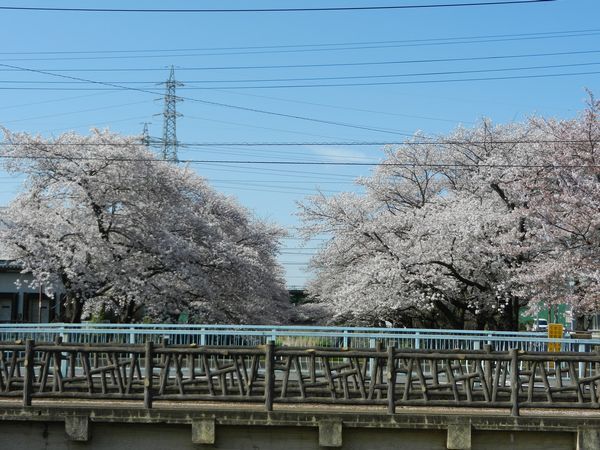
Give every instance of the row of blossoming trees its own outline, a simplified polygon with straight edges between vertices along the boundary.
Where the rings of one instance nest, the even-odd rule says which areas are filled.
[[[376,323],[384,320],[400,325],[420,324],[461,328],[468,322],[480,328],[517,329],[520,309],[527,306],[530,310],[567,303],[578,318],[600,310],[600,103],[590,96],[587,109],[577,119],[561,121],[533,118],[524,123],[496,126],[485,120],[473,129],[460,128],[449,135],[433,139],[418,135],[403,145],[387,149],[385,159],[372,175],[357,181],[364,189],[364,193],[345,193],[330,197],[315,195],[300,205],[306,237],[325,233],[332,238],[311,262],[316,276],[309,289],[320,305],[335,311],[340,319]]]
[[[520,309],[569,303],[578,317],[600,308],[600,103],[590,98],[588,108],[577,119],[561,121],[533,118],[527,122],[496,127],[485,121],[473,129],[459,129],[447,136],[434,139],[418,135],[401,146],[386,149],[385,159],[370,177],[358,179],[364,193],[345,193],[331,197],[316,195],[299,205],[306,237],[325,234],[331,238],[312,261],[315,277],[308,289],[317,303],[305,310],[336,321],[462,327],[468,322],[480,328],[517,329]],[[182,310],[189,311],[196,321],[274,323],[290,318],[282,268],[276,261],[282,229],[253,218],[243,207],[212,189],[192,170],[158,160],[137,139],[97,131],[85,137],[70,133],[51,140],[6,131],[1,154],[6,171],[26,176],[24,189],[3,213],[0,240],[38,284],[49,291],[59,283],[65,290],[62,320],[76,321],[104,311],[126,323],[141,313],[157,320],[174,320]]]
[[[95,314],[109,314],[122,323],[144,315],[156,320],[174,321],[182,311],[188,311],[196,321],[251,323],[277,322],[285,319],[289,304],[281,267],[275,259],[283,232],[280,228],[252,218],[248,211],[229,198],[216,192],[192,170],[158,159],[135,138],[97,131],[86,137],[70,133],[51,140],[25,134],[13,134],[5,130],[5,144],[2,148],[3,165],[10,173],[26,175],[24,189],[3,213],[0,239],[11,255],[23,264],[23,271],[33,273],[36,284],[51,292],[53,286],[63,285],[66,295],[63,301],[62,320],[77,321]]]

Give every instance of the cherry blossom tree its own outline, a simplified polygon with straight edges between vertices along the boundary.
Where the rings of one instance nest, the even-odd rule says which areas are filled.
[[[364,194],[346,193],[331,197],[316,195],[299,204],[306,237],[324,233],[332,237],[311,263],[317,275],[309,287],[312,295],[340,315],[390,321],[398,325],[412,325],[417,318],[423,323],[463,328],[468,321],[479,328],[517,329],[520,311],[525,305],[533,309],[558,303],[569,303],[582,310],[598,309],[598,223],[599,215],[597,102],[593,102],[582,117],[569,121],[550,121],[534,118],[524,123],[495,126],[486,120],[472,129],[460,128],[443,138],[429,139],[420,135],[400,146],[386,149],[385,159],[372,175],[356,181],[365,188]]]
[[[123,322],[132,321],[143,307],[144,314],[158,320],[176,320],[180,312],[187,310],[195,321],[269,323],[280,321],[286,315],[288,298],[284,285],[282,268],[276,261],[282,229],[254,218],[232,199],[218,193],[192,170],[159,160],[133,137],[122,136],[105,131],[93,131],[88,137],[70,133],[48,140],[22,133],[14,134],[4,130],[7,145],[1,148],[5,169],[14,174],[26,174],[22,192],[11,202],[2,218],[4,226],[0,237],[39,285],[48,289],[59,281],[65,288],[64,319],[74,321],[107,310]]]
[[[579,321],[581,328],[585,327],[582,322],[584,315],[600,311],[600,105],[590,92],[587,109],[576,119],[563,121],[535,119],[531,124],[556,142],[539,150],[539,162],[542,167],[523,182],[523,191],[526,195],[528,217],[535,226],[529,250],[533,256],[529,269],[522,275],[523,289],[537,304],[553,306],[566,302],[572,306],[574,315]]]

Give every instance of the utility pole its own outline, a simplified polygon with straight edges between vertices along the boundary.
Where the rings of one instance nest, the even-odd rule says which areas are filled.
[[[174,68],[172,65],[169,78],[165,83],[164,109],[162,114],[163,118],[162,156],[164,160],[178,162],[177,149],[178,151],[178,143],[176,133],[176,119],[182,115],[176,112],[176,103],[183,100],[176,96],[176,87],[184,85],[175,80]]]

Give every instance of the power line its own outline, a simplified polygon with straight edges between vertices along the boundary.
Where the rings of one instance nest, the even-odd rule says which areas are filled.
[[[368,86],[400,85],[429,84],[481,81],[491,81],[521,79],[529,79],[552,78],[567,76],[591,75],[600,74],[600,71],[589,71],[587,72],[557,73],[549,74],[520,75],[497,77],[459,78],[431,80],[391,81],[381,82],[332,83],[325,84],[321,83],[303,84],[259,85],[225,86],[198,86],[183,88],[185,90],[217,90],[240,89],[269,89],[292,88],[310,88]],[[155,94],[157,93],[137,88],[96,81],[86,81],[91,83],[104,84],[114,88],[82,88],[60,87],[0,87],[0,90],[20,90],[43,91],[113,91],[123,89],[128,89]],[[181,98],[199,102],[213,104],[220,106],[225,105],[217,102],[211,102],[187,97],[177,96]],[[259,112],[252,108],[248,108],[237,106],[228,106],[238,109],[254,110],[254,112]],[[60,76],[62,75],[45,72],[46,74]],[[390,132],[379,130],[371,129],[371,131],[386,132]],[[281,113],[275,113],[275,115],[286,116]],[[314,119],[305,118],[302,120],[309,120],[314,121]],[[394,134],[403,134],[394,132]]]
[[[104,110],[125,107],[147,103],[150,101],[146,100],[144,101],[132,102],[113,105],[80,110],[68,112],[55,113],[39,116],[2,121],[3,124],[10,123],[22,122],[24,121],[51,118],[62,116],[87,112],[94,112]]]
[[[289,237],[284,237],[283,240],[287,240],[304,241],[328,241],[331,239],[327,238],[318,238],[316,237],[308,238],[293,236]]]
[[[226,124],[265,130],[282,132],[307,136],[332,138],[332,136],[325,135],[313,133],[304,132],[280,128],[268,127],[252,124],[231,121],[227,121],[204,117],[192,116],[186,113],[186,118],[189,119],[207,121],[209,122]]]
[[[242,181],[236,180],[207,178],[211,183],[220,182],[233,182],[237,184],[250,184],[261,183],[284,184],[305,184],[309,183],[312,184],[332,184],[336,185],[343,184],[350,184],[354,181],[350,180],[344,181],[320,181],[320,182],[309,180],[262,180]],[[10,177],[12,183],[13,178],[14,177]],[[19,182],[22,180],[13,180]]]
[[[73,100],[90,97],[105,95],[104,93],[95,93],[91,94],[88,94],[75,96],[65,97],[60,98],[26,103],[13,105],[9,105],[0,107],[0,110],[13,109],[17,108],[33,106],[43,104]]]
[[[255,108],[204,100],[188,97],[178,96],[178,98],[194,102],[215,106],[244,111],[300,120],[365,130],[383,133],[387,133],[407,136],[411,136],[409,133],[363,126],[334,121],[318,119],[299,115],[282,113]],[[22,70],[22,71],[36,73],[79,81],[82,82],[103,85],[120,89],[152,94],[153,95],[161,95],[155,91],[110,83],[65,75],[52,73],[40,70],[5,64],[0,64],[0,67],[5,67]]]
[[[188,84],[213,83],[239,83],[250,82],[254,83],[263,82],[311,81],[330,80],[361,79],[369,79],[384,78],[405,77],[424,76],[449,75],[479,73],[493,72],[512,71],[557,68],[562,68],[588,66],[600,64],[600,62],[586,62],[584,63],[577,63],[520,67],[470,70],[450,71],[424,72],[393,74],[355,75],[349,76],[315,77],[256,79],[224,80],[195,80],[183,81]],[[122,84],[127,84],[121,82],[116,82]]]
[[[304,165],[327,166],[383,166],[406,167],[443,167],[452,168],[475,167],[504,168],[545,168],[549,169],[556,168],[600,168],[600,164],[562,164],[558,165],[548,164],[474,164],[468,163],[464,164],[454,163],[428,163],[424,164],[381,162],[377,163],[361,162],[305,161],[251,160],[219,160],[197,159],[180,159],[180,163],[202,164],[206,163],[215,164],[225,163],[230,164],[253,165]],[[56,160],[86,161],[121,162],[132,162],[163,163],[169,161],[144,158],[115,158],[68,156],[29,156],[25,157],[9,155],[0,155],[1,159]]]
[[[509,5],[543,3],[553,2],[557,0],[506,0],[502,1],[474,2],[421,4],[403,5],[367,6],[316,7],[308,8],[304,7],[292,8],[253,8],[243,9],[239,8],[235,9],[158,9],[136,8],[131,9],[113,8],[89,8],[67,7],[31,7],[9,6],[0,6],[0,10],[27,11],[60,12],[90,12],[113,13],[248,13],[271,12],[309,12],[383,10],[422,9],[460,7],[495,6]]]
[[[66,51],[22,51],[0,52],[0,55],[49,55],[74,54],[140,53],[165,52],[202,51],[237,50],[273,49],[305,47],[311,48],[345,46],[358,45],[390,44],[399,43],[411,44],[432,43],[443,43],[446,41],[456,41],[480,39],[507,38],[519,38],[536,37],[543,38],[548,37],[552,38],[564,35],[574,36],[579,34],[586,36],[590,33],[595,33],[600,32],[598,28],[589,29],[569,30],[538,32],[485,35],[441,37],[435,38],[394,40],[378,41],[343,42],[308,44],[294,44],[230,47],[179,48],[177,49],[134,49],[102,50]],[[184,68],[178,68],[178,70],[187,70]],[[165,70],[163,68],[154,70]]]
[[[248,174],[256,174],[263,175],[275,173],[279,175],[288,175],[292,174],[304,177],[306,179],[311,179],[322,180],[324,176],[326,180],[337,179],[341,181],[353,181],[356,179],[356,175],[352,174],[328,173],[308,171],[304,170],[284,169],[260,167],[255,167],[251,168],[247,167],[242,167],[229,164],[209,164],[203,164],[203,170],[211,170],[218,171],[219,175],[225,172],[247,175]]]
[[[369,79],[424,76],[450,75],[480,73],[529,70],[542,69],[577,67],[599,65],[600,62],[585,62],[583,63],[577,63],[546,65],[502,68],[448,71],[424,72],[393,74],[376,74],[362,75],[340,76],[318,77],[278,78],[254,79],[244,79],[224,80],[220,79],[212,80],[188,80],[180,82],[186,84],[221,83],[248,83],[271,82],[308,81],[336,80],[359,79]],[[81,82],[69,81],[44,81],[22,80],[0,80],[0,83],[23,84],[72,84]],[[156,85],[157,81],[109,81],[110,84],[129,85],[136,85],[142,84]]]
[[[344,110],[362,112],[389,116],[414,118],[437,121],[456,123],[467,123],[471,124],[474,122],[457,119],[450,119],[435,117],[410,114],[384,111],[378,111],[369,109],[344,106],[327,104],[318,102],[277,97],[275,96],[254,94],[240,91],[229,91],[225,89],[220,91],[222,92],[249,97],[266,99],[279,101],[288,103],[292,103],[315,106],[339,110]]]
[[[242,191],[261,192],[266,192],[279,194],[294,195],[310,195],[315,192],[309,191],[290,191],[275,189],[268,189],[250,188],[244,187]],[[223,189],[239,189],[239,187],[222,186],[214,185]],[[339,191],[330,191],[330,193],[339,193]]]
[[[481,81],[491,81],[521,79],[529,79],[552,78],[567,76],[594,75],[600,74],[600,71],[590,71],[588,72],[558,73],[550,74],[520,75],[513,76],[495,77],[466,78],[454,79],[428,80],[397,81],[379,82],[343,83],[321,84],[302,84],[280,85],[265,85],[257,86],[253,85],[245,86],[224,86],[202,87],[190,87],[186,90],[213,90],[236,89],[268,89],[291,88],[311,88],[334,87],[371,86],[396,85],[429,84]],[[51,91],[57,89],[47,89]]]
[[[279,50],[268,50],[202,53],[170,54],[146,55],[93,56],[73,57],[29,58],[20,58],[2,59],[6,61],[48,61],[99,60],[128,59],[140,59],[186,57],[237,55],[273,54],[290,53],[322,52],[355,50],[367,50],[387,48],[396,48],[447,45],[477,44],[498,42],[566,38],[573,38],[591,36],[595,36],[599,34],[598,32],[551,35],[536,36],[516,35],[521,37],[490,39],[462,40],[449,40],[445,42],[428,42],[401,44],[352,46],[327,48],[298,48]],[[409,41],[388,41],[391,42],[411,42]],[[425,40],[414,40],[417,41],[427,41]],[[271,48],[278,48],[274,46]]]
[[[345,162],[321,161],[317,162],[313,161],[264,161],[242,160],[229,161],[225,160],[181,160],[185,162],[197,164],[210,163],[250,164],[287,165],[315,165],[338,166],[387,166],[410,167],[444,167],[451,168],[474,167],[505,168],[596,168],[600,168],[600,164],[586,164],[564,165],[528,164],[468,164],[446,163],[417,164],[411,163],[391,163],[381,162],[377,163],[361,162]]]
[[[177,71],[233,70],[277,69],[300,68],[341,67],[413,64],[448,62],[457,62],[527,58],[557,56],[569,56],[600,53],[600,50],[587,50],[585,51],[575,51],[544,53],[540,53],[509,55],[466,57],[421,59],[386,61],[373,61],[333,63],[294,64],[280,65],[270,65],[228,66],[185,67],[178,67]],[[49,69],[48,72],[56,73],[67,72],[117,72],[164,71],[164,68],[83,68],[77,69],[72,68],[68,69]]]
[[[318,141],[308,141],[300,142],[296,141],[270,142],[226,142],[180,142],[180,146],[189,147],[231,147],[235,146],[246,147],[269,146],[371,146],[394,145],[456,145],[479,144],[545,144],[568,143],[588,143],[590,140],[580,139],[531,139],[523,140],[517,139],[485,141],[486,140],[455,140],[451,139],[436,141],[429,140],[411,141]],[[45,146],[91,146],[95,145],[110,146],[122,146],[122,143],[114,142],[108,142],[100,144],[79,142],[48,142],[42,144]],[[0,146],[13,145],[9,142],[0,142]]]
[[[149,116],[145,115],[137,116],[124,118],[120,119],[97,122],[80,125],[66,127],[41,130],[37,131],[40,133],[44,133],[65,132],[72,131],[79,128],[86,128],[88,132],[90,127],[98,128],[105,125],[133,121],[137,121],[137,125],[139,125],[140,121],[147,120]]]
[[[218,157],[221,158],[224,154],[238,156],[242,158],[251,158],[255,159],[270,158],[274,157],[272,149],[258,149],[251,152],[238,150],[237,152],[235,148],[227,147],[210,147],[202,149],[202,153],[205,155],[217,149]],[[310,157],[303,152],[301,153],[292,153],[288,152],[283,156],[277,156],[278,159],[303,161],[301,160],[320,161],[339,157],[334,156],[329,158],[328,155],[322,155],[318,153]],[[344,160],[371,161],[378,161],[380,158],[368,157],[363,155],[359,156],[351,155],[343,155]],[[204,157],[208,158],[211,156],[206,156]],[[220,150],[224,148],[226,150]]]

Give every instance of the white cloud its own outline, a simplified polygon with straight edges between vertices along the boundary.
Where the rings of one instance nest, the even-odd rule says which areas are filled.
[[[354,148],[338,147],[328,147],[324,146],[322,147],[315,147],[311,148],[312,152],[316,155],[321,157],[324,160],[330,162],[374,162],[373,158],[368,156],[366,153]]]

